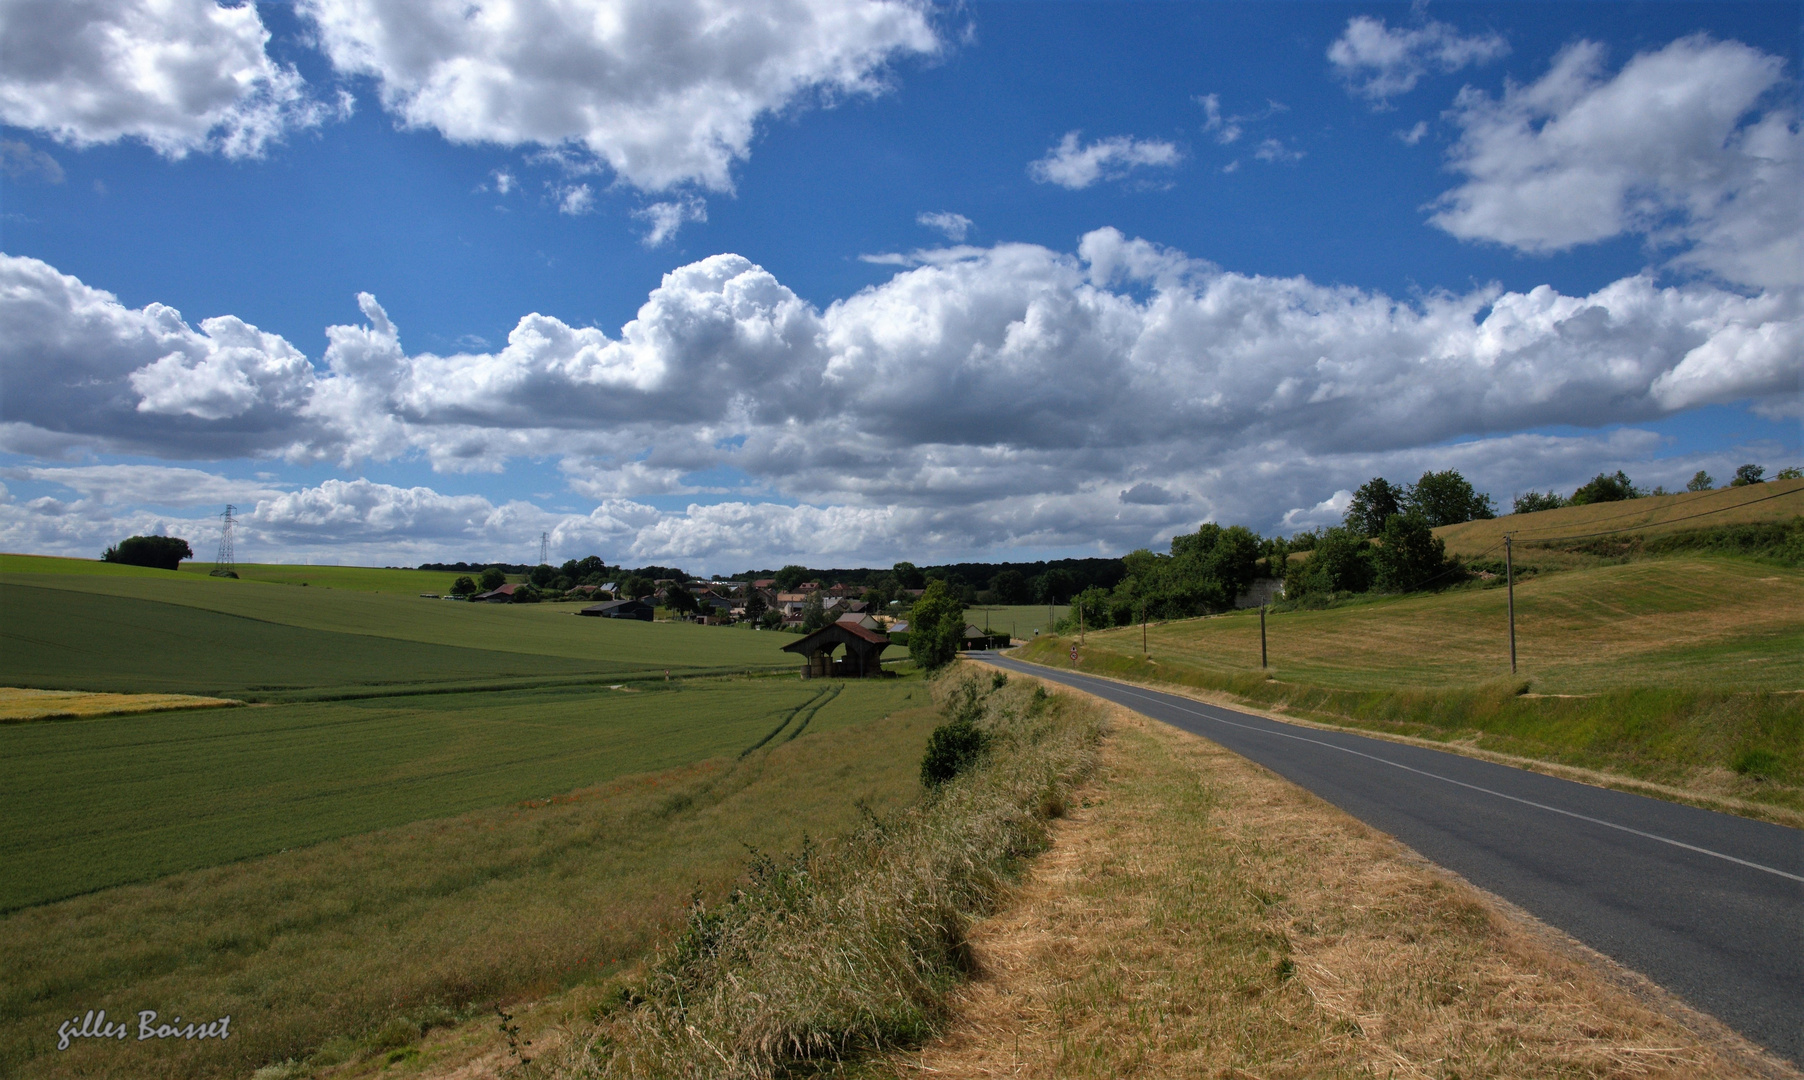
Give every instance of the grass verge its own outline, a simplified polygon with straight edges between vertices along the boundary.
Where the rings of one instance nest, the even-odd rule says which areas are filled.
[[[1139,626],[1091,633],[1073,662],[1070,637],[1039,638],[1021,649],[1023,659],[1130,681],[1225,695],[1235,703],[1329,724],[1427,740],[1459,752],[1475,750],[1593,771],[1683,792],[1739,813],[1766,806],[1793,825],[1804,808],[1804,638],[1804,572],[1745,560],[1689,556],[1552,574],[1518,586],[1516,593],[1522,674],[1508,672],[1502,590],[1482,589],[1376,600],[1342,608],[1274,615],[1266,622],[1272,669],[1259,669],[1261,624],[1256,611],[1151,626],[1144,651]]]
[[[968,721],[984,734],[986,749],[971,768],[938,786],[917,804],[887,813],[870,812],[860,828],[827,847],[808,844],[787,859],[753,858],[748,879],[723,905],[694,904],[684,931],[662,951],[649,973],[587,1037],[572,1043],[545,1071],[555,1077],[756,1077],[838,1069],[850,1056],[928,1038],[944,1018],[946,997],[970,968],[965,936],[972,921],[995,908],[1025,860],[1045,847],[1048,822],[1066,812],[1070,791],[1088,775],[1103,730],[1100,709],[1072,695],[1057,695],[960,670],[937,680],[935,694],[947,716]]]
[[[978,976],[956,993],[946,1034],[919,1050],[893,1052],[857,1071],[860,1077],[1329,1077],[1796,1077],[1796,1072],[1716,1023],[1598,965],[1543,928],[1500,911],[1498,904],[1337,809],[1214,744],[1110,705],[1113,735],[1102,747],[1101,767],[1006,912],[975,927],[970,943]]]

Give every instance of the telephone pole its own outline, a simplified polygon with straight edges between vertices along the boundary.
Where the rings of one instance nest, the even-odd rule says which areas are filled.
[[[1267,640],[1266,625],[1267,605],[1261,605],[1260,610],[1261,654],[1261,670],[1268,668]]]
[[[1512,675],[1517,672],[1517,654],[1515,628],[1514,623],[1512,533],[1506,532],[1504,537],[1506,553],[1506,582],[1508,614],[1510,662]]]

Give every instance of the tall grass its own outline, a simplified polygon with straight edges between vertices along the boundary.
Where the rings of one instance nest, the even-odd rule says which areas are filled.
[[[935,684],[943,715],[969,721],[984,732],[986,750],[975,766],[928,792],[918,804],[887,814],[868,813],[861,827],[831,846],[806,845],[789,858],[754,857],[746,883],[718,907],[694,904],[684,931],[660,955],[644,982],[552,1071],[557,1076],[762,1078],[803,1064],[835,1062],[860,1051],[920,1042],[944,1021],[946,996],[970,969],[966,934],[974,919],[994,909],[1025,859],[1045,848],[1048,819],[1064,814],[1070,792],[1091,772],[1103,727],[1102,711],[1086,701],[955,670]]]

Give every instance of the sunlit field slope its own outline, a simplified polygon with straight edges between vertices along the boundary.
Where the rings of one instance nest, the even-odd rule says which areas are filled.
[[[241,580],[298,586],[305,582],[309,587],[393,594],[416,597],[421,594],[448,593],[460,574],[395,568],[239,563],[234,567]],[[181,573],[209,576],[216,566],[205,558],[210,552],[196,552],[204,558],[183,563]]]
[[[1510,515],[1437,528],[1434,532],[1446,542],[1448,553],[1470,557],[1485,553],[1500,559],[1504,532],[1514,532],[1519,550],[1604,533],[1619,536],[1627,532],[1649,538],[1681,531],[1734,525],[1788,521],[1804,513],[1804,480],[1785,480],[1702,492],[1653,497]]]
[[[1077,667],[1136,680],[1170,682],[1217,690],[1335,722],[1355,722],[1433,738],[1477,739],[1483,747],[1804,808],[1804,571],[1752,559],[1683,557],[1642,560],[1534,575],[1515,590],[1519,675],[1509,673],[1507,593],[1499,586],[1360,601],[1324,610],[1275,613],[1266,621],[1270,672],[1260,672],[1260,619],[1257,611],[1152,625],[1143,655],[1139,626],[1088,633]],[[1025,658],[1069,668],[1071,637],[1039,639],[1022,649]]]

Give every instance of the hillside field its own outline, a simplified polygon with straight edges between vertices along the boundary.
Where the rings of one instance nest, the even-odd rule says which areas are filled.
[[[0,555],[0,607],[8,616],[0,626],[0,685],[116,692],[179,692],[260,700],[284,695],[331,696],[362,692],[415,692],[435,687],[579,681],[689,671],[789,670],[796,664],[779,650],[789,637],[741,628],[583,618],[574,604],[489,605],[451,602],[374,591],[305,587],[112,565],[93,561]]]
[[[1449,555],[1502,557],[1501,548],[1505,532],[1514,532],[1518,551],[1534,551],[1597,533],[1631,533],[1645,537],[1668,535],[1675,532],[1721,526],[1789,521],[1804,513],[1804,480],[1784,480],[1701,492],[1659,496],[1503,516],[1437,528],[1434,533],[1445,541]]]
[[[1606,771],[1777,806],[1804,809],[1804,607],[1804,571],[1758,560],[1722,557],[1674,557],[1631,561],[1531,576],[1515,589],[1519,673],[1509,673],[1507,596],[1499,581],[1432,594],[1364,598],[1323,610],[1274,613],[1266,620],[1270,671],[1260,671],[1260,619],[1257,610],[1151,625],[1144,654],[1139,626],[1087,633],[1077,667],[1132,680],[1192,685],[1327,722],[1351,723]],[[1035,640],[1022,649],[1023,658],[1066,668],[1075,635]]]
[[[576,605],[476,605],[427,600],[393,587],[397,578],[350,570],[293,583],[0,555],[0,686],[15,687],[0,738],[0,970],[0,1076],[239,1076],[292,1056],[320,1064],[371,1051],[387,1026],[467,1019],[490,1002],[584,982],[631,963],[681,914],[691,889],[717,897],[742,867],[746,844],[782,850],[855,824],[861,802],[880,809],[916,798],[921,750],[934,717],[918,677],[862,682],[801,681],[782,647],[793,636],[740,629],[576,618]],[[119,1017],[142,1007],[241,1017],[228,1044],[53,1050],[58,1019],[99,1006]]]

